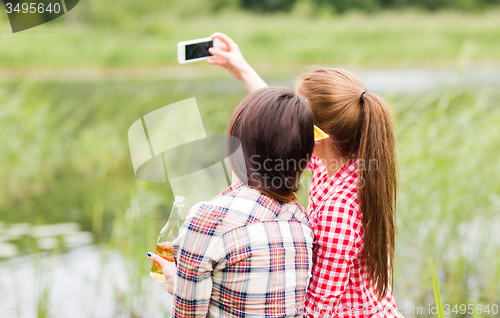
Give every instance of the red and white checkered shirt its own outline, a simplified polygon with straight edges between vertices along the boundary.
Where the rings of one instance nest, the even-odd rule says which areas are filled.
[[[177,275],[174,285],[174,301],[171,317],[292,317],[298,317],[303,311],[312,260],[312,251],[313,237],[304,208],[298,203],[280,203],[245,185],[240,181],[210,201],[197,203],[189,210],[188,215],[173,246],[175,259],[177,266]]]
[[[313,249],[313,258],[312,277],[309,283],[306,302],[306,311],[307,317],[354,317],[358,318],[373,317],[402,317],[398,311],[390,288],[385,298],[379,301],[376,292],[367,279],[367,268],[366,261],[363,255],[363,229],[360,211],[357,198],[358,168],[358,159],[351,160],[346,164],[330,178],[322,161],[317,156],[312,156],[308,168],[313,174],[308,206],[309,224],[315,236],[315,241]]]

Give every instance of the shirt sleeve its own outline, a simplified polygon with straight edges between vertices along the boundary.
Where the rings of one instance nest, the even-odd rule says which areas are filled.
[[[182,226],[178,237],[174,242],[173,247],[177,270],[176,279],[174,285],[173,305],[171,317],[176,318],[207,317],[209,309],[210,300],[212,291],[212,273],[217,256],[222,249],[221,240],[215,231],[216,227],[217,217],[215,213],[215,209],[203,204],[197,204],[190,209],[187,219]]]
[[[350,279],[350,272],[356,259],[360,255],[362,248],[362,239],[355,229],[355,222],[357,215],[357,211],[341,202],[333,200],[328,200],[319,207],[315,228],[313,230],[316,236],[315,249],[316,256],[312,271],[312,280],[308,289],[307,302],[307,308],[315,308],[308,313],[308,317],[324,317],[325,311],[330,312],[336,309]]]

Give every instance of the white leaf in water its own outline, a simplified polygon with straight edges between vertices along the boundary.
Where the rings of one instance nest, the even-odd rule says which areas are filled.
[[[56,238],[52,237],[44,237],[37,240],[37,245],[39,249],[44,250],[51,250],[57,248],[57,247],[59,244],[58,240]]]
[[[5,229],[2,231],[2,235],[7,237],[11,240],[19,239],[21,236],[26,235],[30,235],[31,233],[31,225],[28,223],[19,223],[15,224],[7,225]]]
[[[77,232],[63,237],[66,246],[70,247],[74,247],[91,244],[93,241],[93,234],[90,232]]]
[[[34,226],[32,237],[52,237],[60,235],[66,235],[74,233],[79,231],[80,227],[79,223],[56,223],[58,224],[42,225]]]
[[[0,257],[3,258],[8,258],[16,256],[18,253],[18,247],[13,244],[2,242],[0,242]]]

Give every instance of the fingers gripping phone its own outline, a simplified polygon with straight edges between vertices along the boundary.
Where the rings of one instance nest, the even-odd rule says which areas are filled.
[[[198,61],[204,60],[213,55],[209,53],[208,48],[212,47],[216,49],[220,49],[220,40],[208,37],[194,40],[179,42],[177,46],[177,52],[178,62],[182,64]]]

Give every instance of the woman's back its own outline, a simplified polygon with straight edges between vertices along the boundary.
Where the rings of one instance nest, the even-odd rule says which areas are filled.
[[[195,317],[197,312],[204,313],[209,312],[209,317],[296,317],[303,310],[307,285],[310,274],[313,238],[304,209],[297,203],[280,203],[239,182],[208,202],[202,202],[192,207],[177,239],[174,244],[178,270],[175,291],[174,306],[176,310],[172,317]]]
[[[366,259],[363,253],[364,239],[362,221],[362,214],[359,209],[358,196],[358,175],[359,159],[352,159],[330,178],[322,161],[314,155],[308,168],[313,174],[308,208],[309,224],[315,235],[312,275],[309,285],[305,311],[309,317],[341,317],[343,312],[346,317],[358,318],[371,317],[403,317],[398,314],[391,288],[380,300],[374,287],[364,278],[368,277]]]

